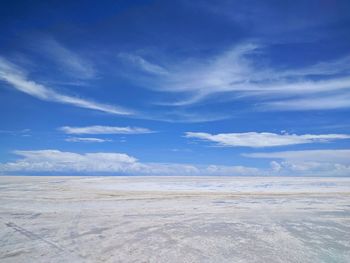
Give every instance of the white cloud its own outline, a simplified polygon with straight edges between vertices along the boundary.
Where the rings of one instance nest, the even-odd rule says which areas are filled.
[[[67,173],[71,175],[78,174],[86,174],[95,175],[100,173],[113,174],[138,175],[170,175],[233,176],[257,176],[274,175],[297,176],[349,176],[350,170],[350,162],[349,158],[350,150],[321,150],[266,153],[246,154],[246,157],[279,159],[270,162],[271,169],[265,169],[243,166],[201,165],[170,163],[144,163],[129,155],[122,153],[106,153],[102,152],[94,153],[82,153],[64,152],[57,150],[37,150],[35,151],[15,151],[14,153],[21,157],[14,162],[0,163],[0,173],[4,174],[9,173],[19,174],[32,173]]]
[[[319,176],[350,176],[350,150],[344,149],[346,150],[308,150],[262,153],[243,154],[245,157],[257,158],[278,159],[271,162],[271,167],[275,174],[286,175],[296,175]]]
[[[151,63],[147,61],[141,57],[136,55],[124,53],[120,53],[119,56],[119,57],[132,63],[139,67],[143,70],[149,73],[155,74],[164,75],[168,74],[167,70],[164,68],[158,65]]]
[[[310,162],[302,161],[284,161],[279,163],[280,167],[278,173],[289,175],[294,175],[317,176],[349,176],[350,172],[350,165],[328,162],[314,162],[308,161]]]
[[[4,81],[11,85],[15,89],[42,100],[49,101],[57,102],[72,105],[78,107],[90,109],[104,112],[113,114],[124,115],[128,115],[132,114],[132,112],[123,108],[101,103],[96,102],[89,100],[62,94],[41,84],[35,82],[28,79],[26,75],[27,75],[23,70],[4,59],[0,57],[0,80]]]
[[[67,134],[140,134],[150,133],[154,132],[146,128],[134,127],[126,127],[106,126],[102,126],[94,125],[96,126],[77,127],[65,126],[58,129],[60,130]]]
[[[94,142],[98,143],[105,142],[109,142],[112,140],[108,139],[95,138],[87,137],[68,137],[70,138],[66,138],[65,141],[70,142],[86,142],[90,143],[88,142],[94,143]]]
[[[257,147],[267,147],[280,146],[311,143],[322,142],[326,142],[334,140],[343,139],[349,139],[350,135],[344,134],[329,134],[317,135],[307,134],[303,135],[289,134],[279,134],[263,132],[263,133],[252,132],[242,133],[225,133],[213,135],[213,134],[198,132],[186,132],[184,137],[190,138],[194,138],[211,141],[217,143],[218,145],[225,146],[237,147],[238,146],[259,148]]]
[[[213,165],[209,165],[209,166],[205,168],[204,174],[211,174],[220,176],[235,175],[260,175],[258,176],[265,175],[263,171],[257,168],[242,166],[231,166]]]
[[[0,135],[1,133],[13,135],[15,136],[19,135],[20,136],[27,137],[31,136],[31,129],[29,129],[25,128],[27,129],[17,130],[0,130]]]
[[[125,154],[119,153],[93,153],[81,154],[69,152],[63,152],[56,150],[40,150],[38,151],[15,151],[15,154],[24,157],[16,162],[11,162],[0,165],[0,170],[7,171],[17,171],[24,172],[28,171],[53,172],[67,172],[72,171],[79,172],[118,171],[123,171],[138,161],[134,158]]]
[[[254,158],[282,159],[282,160],[303,162],[301,161],[310,162],[330,162],[335,163],[350,164],[350,149],[336,149],[334,150],[311,150],[289,151],[274,152],[264,153],[257,153],[243,154],[244,156]]]
[[[333,109],[350,108],[350,93],[344,93],[339,95],[333,95],[323,96],[304,98],[292,99],[288,100],[274,101],[263,104],[263,107],[267,109],[274,110],[320,110],[325,109],[329,110]],[[350,88],[350,83],[348,85]]]
[[[88,79],[92,78],[96,76],[96,71],[94,67],[90,61],[88,61],[65,47],[55,39],[50,37],[46,37],[38,41],[39,49],[36,46],[36,50],[37,50],[48,55],[50,59],[53,59],[58,65],[61,69],[61,70],[75,78],[82,79]]]
[[[191,59],[175,64],[168,63],[167,74],[161,74],[148,81],[140,81],[152,89],[164,92],[175,92],[188,95],[183,99],[161,103],[161,104],[177,106],[194,104],[206,99],[221,98],[216,95],[224,95],[226,99],[238,100],[244,97],[252,97],[256,103],[266,109],[303,110],[344,108],[350,106],[346,99],[350,97],[350,79],[348,75],[350,71],[350,56],[346,56],[337,60],[316,63],[307,67],[283,70],[270,67],[263,60],[261,56],[256,56],[264,50],[256,44],[242,44],[215,56],[204,59]],[[300,96],[304,103],[290,101],[296,96]],[[315,105],[308,107],[310,101]],[[315,97],[319,97],[319,102],[315,101]],[[140,66],[140,68],[147,71],[145,67]],[[332,99],[328,98],[331,94]]]
[[[215,113],[208,111],[203,114],[203,111],[193,112],[187,110],[181,109],[176,109],[176,110],[157,112],[141,113],[143,114],[139,115],[142,119],[156,121],[160,121],[174,123],[180,122],[183,123],[193,123],[208,122],[222,120],[230,118],[229,114]]]
[[[280,165],[281,164],[275,161],[271,161],[270,164],[272,170],[276,172],[279,172],[281,170],[282,166]]]
[[[83,154],[68,152],[63,152],[56,150],[39,150],[35,151],[15,151],[21,158],[13,162],[4,163],[0,163],[0,172],[4,173],[9,172],[19,173],[34,172],[60,172],[73,174],[86,173],[92,174],[101,173],[107,173],[112,174],[114,173],[140,175],[248,175],[261,175],[261,171],[255,168],[240,166],[222,166],[214,165],[204,166],[188,164],[160,163],[144,163],[140,162],[135,158],[126,154],[120,153],[87,153]]]

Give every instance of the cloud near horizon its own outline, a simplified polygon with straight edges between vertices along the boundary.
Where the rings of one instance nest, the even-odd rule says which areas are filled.
[[[111,153],[101,152],[80,154],[71,152],[64,152],[57,150],[38,150],[34,151],[14,151],[15,154],[22,158],[14,162],[0,163],[0,173],[14,173],[47,172],[56,172],[74,174],[90,174],[94,173],[113,174],[138,175],[240,175],[244,176],[253,175],[261,175],[261,171],[257,168],[241,166],[202,165],[181,164],[173,163],[146,163],[140,162],[135,158],[123,153]]]
[[[338,149],[332,150],[326,149],[328,150],[309,150],[289,151],[262,153],[256,153],[242,154],[243,156],[251,158],[273,159],[270,164],[272,169],[278,174],[288,174],[292,175],[299,174],[310,176],[349,176],[350,172],[350,149]]]
[[[239,133],[230,133],[212,134],[200,132],[186,132],[184,137],[190,138],[194,138],[214,142],[219,146],[238,147],[250,147],[254,148],[267,147],[271,147],[291,145],[302,144],[327,142],[335,140],[346,139],[350,139],[350,135],[344,134],[323,134],[319,135],[307,134],[303,135],[289,134],[278,134],[265,132],[259,133],[255,132]]]
[[[160,175],[189,176],[193,175],[210,176],[348,176],[350,172],[350,150],[315,150],[243,154],[242,155],[248,158],[262,158],[271,159],[269,168],[260,168],[238,165],[234,166],[226,165],[215,165],[211,164],[205,165],[186,164],[176,163],[163,163],[141,162],[134,157],[124,153],[106,152],[84,153],[65,152],[51,149],[53,150],[13,151],[17,156],[22,157],[12,162],[0,163],[0,174],[55,173],[74,175],[82,174],[89,175],[107,174],[112,175]]]
[[[299,161],[322,162],[335,162],[345,164],[350,164],[350,149],[323,149],[321,150],[309,150],[287,151],[273,152],[263,153],[265,152],[259,153],[252,153],[242,154],[243,156],[253,158],[279,159],[291,161]]]

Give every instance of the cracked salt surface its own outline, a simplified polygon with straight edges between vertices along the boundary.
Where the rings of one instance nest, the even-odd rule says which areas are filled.
[[[268,262],[350,262],[350,178],[327,178],[217,177],[4,177],[0,178],[0,262],[7,262]]]

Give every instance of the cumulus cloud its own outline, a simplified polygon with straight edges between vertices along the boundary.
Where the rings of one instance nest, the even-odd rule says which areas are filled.
[[[307,134],[303,135],[289,134],[279,134],[263,132],[263,133],[252,132],[242,133],[231,133],[213,134],[198,132],[186,132],[184,137],[191,138],[195,138],[214,142],[222,146],[226,146],[235,147],[239,146],[248,147],[252,147],[256,148],[261,147],[269,147],[302,144],[321,142],[326,142],[334,140],[345,139],[349,139],[350,135],[344,134],[327,134],[319,135]]]
[[[70,152],[64,152],[57,150],[38,150],[36,151],[15,151],[14,153],[21,157],[21,158],[13,162],[0,163],[0,172],[4,173],[9,172],[17,173],[36,172],[58,172],[74,174],[82,173],[87,174],[105,173],[114,174],[150,175],[248,175],[261,175],[261,170],[252,167],[236,166],[198,165],[169,163],[144,163],[140,162],[135,158],[123,153],[106,153],[102,152],[96,153],[86,153],[82,154]]]
[[[59,130],[60,130],[67,134],[142,134],[150,133],[154,132],[146,128],[134,127],[128,127],[106,126],[102,126],[94,125],[96,126],[75,127],[68,126],[60,127]]]
[[[108,139],[97,138],[85,137],[68,137],[70,138],[66,138],[65,141],[70,142],[83,142],[94,143],[109,142],[112,140]]]
[[[0,81],[4,81],[17,90],[42,100],[55,102],[72,105],[77,107],[100,111],[113,114],[124,115],[129,115],[133,113],[126,109],[125,109],[111,105],[99,103],[94,101],[71,96],[60,93],[46,86],[36,82],[28,79],[27,75],[22,69],[11,63],[5,59],[0,57]]]

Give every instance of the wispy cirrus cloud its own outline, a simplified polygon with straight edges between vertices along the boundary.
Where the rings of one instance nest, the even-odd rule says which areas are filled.
[[[70,138],[66,138],[65,141],[70,142],[81,142],[92,143],[96,143],[109,142],[112,140],[108,139],[97,138],[89,137],[68,137]]]
[[[348,5],[346,1],[339,1],[336,6],[332,1],[323,1],[321,7],[318,2],[309,1],[293,2],[287,2],[282,5],[274,4],[270,2],[260,1],[255,1],[253,5],[250,1],[237,3],[229,1],[224,1],[219,4],[208,1],[203,1],[199,2],[188,2],[187,5],[192,5],[196,10],[200,9],[210,14],[214,14],[221,18],[226,18],[228,23],[238,24],[246,30],[263,39],[264,42],[271,43],[305,43],[319,41],[328,37],[330,34],[320,34],[321,30],[330,25],[334,25],[342,21],[347,21],[348,17]],[[313,19],[310,22],[310,13]],[[333,29],[331,34],[335,33]]]
[[[172,110],[159,112],[155,111],[140,114],[139,117],[146,120],[159,121],[173,123],[191,123],[210,122],[222,120],[230,118],[228,114],[219,113],[215,113],[208,111],[202,112],[204,111],[199,111],[195,112],[190,110],[176,109],[177,110]]]
[[[16,136],[29,137],[31,136],[31,129],[30,129],[26,128],[28,129],[16,130],[0,130],[0,134],[7,134]]]
[[[75,127],[68,126],[60,127],[59,130],[60,130],[67,134],[143,134],[151,133],[155,132],[151,130],[146,128],[136,127],[127,127],[109,126],[105,126],[93,125],[95,126]]]
[[[262,108],[269,110],[293,110],[297,111],[310,110],[323,110],[344,109],[350,107],[350,93],[343,93],[334,95],[322,96],[315,96],[306,98],[302,97],[291,99],[276,101],[269,102],[262,104]],[[350,82],[348,85],[350,86]]]
[[[106,104],[101,103],[90,100],[72,96],[62,94],[46,86],[36,82],[29,79],[26,72],[22,69],[3,58],[0,57],[0,80],[5,82],[17,90],[42,100],[55,102],[72,105],[77,107],[100,111],[112,114],[123,115],[130,115],[134,113],[130,110],[124,109],[124,108]]]
[[[62,71],[66,74],[78,79],[90,79],[96,77],[97,71],[93,64],[89,61],[66,47],[52,37],[47,36],[38,40],[37,41],[37,45],[41,48],[35,47],[36,50],[40,51],[40,54],[45,55],[50,59],[55,62],[58,67]]]
[[[265,147],[270,147],[291,145],[302,144],[314,143],[327,142],[334,140],[346,139],[350,139],[350,135],[346,134],[323,134],[319,135],[307,134],[303,135],[291,134],[280,134],[264,132],[260,133],[255,132],[239,133],[230,133],[212,134],[200,132],[186,132],[184,137],[190,138],[194,138],[214,142],[221,146],[238,147],[250,147],[254,148]]]
[[[298,97],[304,101],[310,102],[314,105],[306,108],[307,102],[300,106],[301,110],[348,108],[350,105],[339,98],[350,96],[350,79],[348,75],[350,71],[350,55],[333,60],[319,62],[306,67],[283,69],[274,68],[265,63],[260,62],[264,47],[251,43],[238,45],[214,56],[198,59],[190,59],[176,64],[167,62],[166,74],[158,74],[153,70],[154,76],[146,81],[142,80],[141,85],[163,92],[174,92],[180,94],[186,94],[185,99],[181,99],[163,102],[159,104],[176,106],[197,104],[204,100],[214,100],[224,95],[226,99],[238,100],[248,97],[252,100],[251,104],[261,106],[257,108],[272,110],[276,109],[285,110],[298,110],[298,102],[289,101]],[[145,67],[139,65],[140,69],[147,71]],[[333,96],[333,100],[327,100],[329,96]],[[137,57],[141,60],[147,61],[141,57]],[[325,99],[328,104],[323,104]]]
[[[146,72],[153,74],[164,75],[168,74],[169,73],[165,68],[158,65],[150,62],[146,60],[140,56],[132,54],[125,53],[121,53],[117,56],[120,58],[126,61],[131,63],[137,67],[139,67]]]

